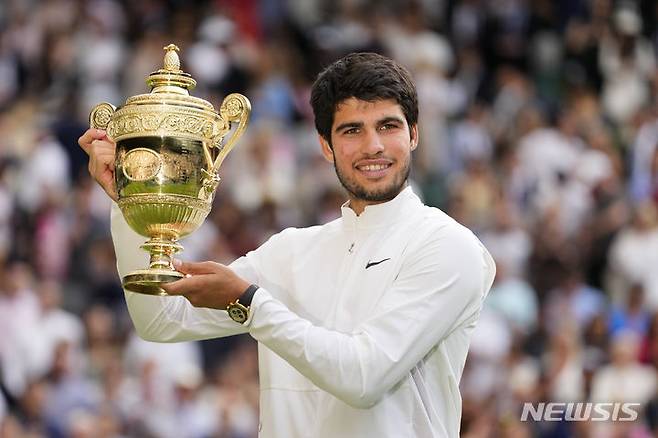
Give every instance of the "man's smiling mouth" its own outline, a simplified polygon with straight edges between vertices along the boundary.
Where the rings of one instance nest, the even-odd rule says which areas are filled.
[[[369,164],[365,165],[357,166],[357,169],[365,171],[374,171],[383,170],[391,166],[390,162],[389,164]]]
[[[389,159],[383,158],[370,158],[368,159],[362,159],[356,162],[354,167],[363,174],[377,176],[386,172],[394,163],[394,161]]]

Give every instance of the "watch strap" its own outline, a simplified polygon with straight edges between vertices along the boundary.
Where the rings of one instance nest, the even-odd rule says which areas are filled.
[[[248,307],[251,305],[252,300],[255,293],[259,288],[259,286],[254,284],[251,284],[240,296],[237,301],[238,301],[245,306]]]

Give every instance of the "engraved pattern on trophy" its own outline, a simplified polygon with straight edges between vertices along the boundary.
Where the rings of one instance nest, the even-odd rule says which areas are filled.
[[[93,110],[91,111],[89,119],[90,127],[97,129],[106,129],[116,109],[111,103],[104,102],[95,106]]]
[[[209,110],[213,111],[214,107],[208,102],[200,98],[189,95],[174,95],[166,98],[166,103],[179,105],[184,107],[197,108],[203,110]],[[152,104],[161,104],[165,102],[160,92],[153,94],[146,94],[129,97],[126,101],[126,105],[130,105],[137,102]]]
[[[207,138],[212,138],[215,128],[215,124],[211,120],[195,114],[195,110],[178,109],[176,114],[163,114],[156,112],[148,113],[144,113],[144,109],[122,109],[112,126],[112,129],[108,132],[113,138],[118,137],[122,137],[131,134],[137,134],[141,136],[150,132],[154,135],[164,132],[175,135],[184,135],[188,134],[197,135],[201,135]]]
[[[225,114],[231,119],[235,119],[242,113],[244,108],[240,99],[234,96],[229,96],[225,101],[222,106],[220,110],[223,116]]]
[[[123,172],[126,177],[132,181],[147,181],[153,178],[159,173],[162,166],[162,160],[158,153],[146,148],[136,148],[126,153],[123,158],[122,163]]]
[[[182,153],[174,153],[168,150],[162,150],[161,157],[163,164],[163,174],[165,178],[172,180],[188,181],[194,176],[194,172],[198,169],[194,167],[192,162],[187,157],[187,155],[184,150]]]
[[[149,239],[141,247],[150,254],[149,267],[132,272],[122,279],[123,287],[134,292],[157,295],[166,295],[160,284],[181,278],[182,274],[173,269],[172,256],[183,249],[178,240],[196,230],[209,214],[219,181],[219,167],[246,128],[251,108],[247,98],[239,94],[228,94],[217,113],[211,103],[188,93],[197,83],[189,74],[181,70],[177,47],[172,44],[165,47],[163,67],[147,76],[147,84],[152,88],[149,93],[129,97],[124,105],[116,109],[109,103],[100,103],[90,112],[90,126],[107,130],[108,137],[116,142],[115,179],[118,195],[118,204],[128,225],[139,234]]]

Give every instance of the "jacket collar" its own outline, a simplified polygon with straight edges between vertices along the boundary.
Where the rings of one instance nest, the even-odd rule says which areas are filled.
[[[366,206],[363,212],[358,216],[349,206],[349,201],[342,205],[341,209],[342,217],[342,222],[345,227],[351,229],[374,228],[389,225],[401,219],[405,214],[409,214],[409,207],[422,204],[420,200],[409,185],[400,192],[396,197],[389,201],[383,203]]]

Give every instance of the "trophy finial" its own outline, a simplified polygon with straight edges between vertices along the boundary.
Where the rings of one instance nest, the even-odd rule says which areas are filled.
[[[164,56],[164,67],[150,74],[147,78],[146,82],[152,88],[151,93],[170,93],[188,95],[188,90],[193,89],[197,82],[192,78],[190,74],[186,73],[181,70],[181,63],[177,52],[181,50],[174,44],[169,44],[162,49],[166,52]]]
[[[164,69],[168,71],[175,72],[181,72],[180,65],[180,61],[179,57],[177,53],[180,50],[179,47],[174,44],[169,44],[163,48],[166,52],[164,59]]]

